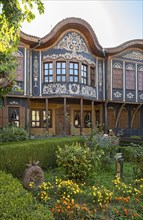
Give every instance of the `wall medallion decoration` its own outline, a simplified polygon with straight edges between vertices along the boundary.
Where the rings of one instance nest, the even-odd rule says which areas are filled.
[[[80,94],[80,85],[76,84],[69,84],[69,94]]]
[[[78,52],[82,52],[89,53],[88,49],[84,40],[78,33],[75,32],[69,33],[65,36],[63,38],[58,44],[58,45],[53,48],[60,49],[65,49],[69,51],[71,51],[75,53]]]
[[[128,58],[134,60],[143,60],[143,54],[141,52],[135,51],[133,51],[125,55],[123,55],[124,58]]]
[[[134,93],[133,95],[131,92],[126,95],[128,99],[132,99],[134,97]]]
[[[118,91],[114,93],[114,97],[117,98],[121,98],[122,97],[122,93],[121,93]]]

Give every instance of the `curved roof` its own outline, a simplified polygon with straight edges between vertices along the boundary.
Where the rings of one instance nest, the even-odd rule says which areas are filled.
[[[139,39],[134,39],[136,40],[131,40],[124,43],[116,47],[112,48],[106,48],[105,51],[106,49],[106,54],[110,55],[114,55],[123,51],[130,48],[142,49],[143,51],[143,40]]]
[[[88,43],[89,47],[93,54],[98,55],[96,56],[104,57],[103,50],[102,46],[100,45],[98,40],[93,29],[92,28],[86,21],[80,18],[76,18],[72,17],[73,18],[67,18],[58,23],[51,31],[50,33],[45,36],[41,38],[35,37],[37,36],[33,36],[23,33],[25,32],[21,32],[21,42],[25,43],[30,45],[31,48],[35,47],[38,49],[44,49],[44,48],[52,46],[62,33],[68,31],[69,29],[73,29],[79,31],[86,39]]]

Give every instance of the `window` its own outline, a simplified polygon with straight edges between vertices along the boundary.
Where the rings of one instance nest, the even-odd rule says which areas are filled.
[[[91,67],[90,70],[90,84],[93,88],[95,85],[95,68]]]
[[[51,128],[52,126],[52,111],[48,111],[48,128]],[[43,124],[42,122],[43,126],[41,127],[46,127],[46,111],[43,111]]]
[[[47,63],[44,63],[44,69],[43,67],[44,71],[44,82],[53,82],[53,63],[51,62]]]
[[[84,127],[87,128],[91,128],[91,112],[84,112]]]
[[[20,121],[19,112],[19,108],[9,108],[8,114],[9,122],[9,123],[18,127],[20,126],[20,122],[19,119]]]
[[[40,111],[38,110],[32,110],[32,127],[40,127]]]
[[[44,110],[32,110],[32,127],[41,127],[46,128],[46,111]],[[48,126],[49,128],[52,127],[52,111],[49,110],[48,113]]]
[[[123,85],[123,70],[121,69],[113,68],[113,88],[122,89]]]
[[[75,111],[74,114],[74,126],[77,128],[81,127],[80,126],[80,111]]]
[[[139,90],[143,91],[143,71],[139,71],[138,74],[138,90]]]
[[[83,84],[87,84],[87,65],[83,64],[81,66],[81,83]]]
[[[65,82],[66,80],[66,63],[64,62],[57,62],[56,65],[56,75],[57,73],[56,77],[56,81],[59,82]]]
[[[78,77],[79,73],[79,64],[77,63],[70,62],[69,67],[69,78],[70,76],[69,81],[72,82],[78,83],[79,81],[79,75]]]
[[[95,112],[96,121],[95,119],[97,127],[100,125],[100,112],[101,111],[97,110]]]
[[[132,70],[126,70],[126,89],[134,90],[135,88],[135,72]]]

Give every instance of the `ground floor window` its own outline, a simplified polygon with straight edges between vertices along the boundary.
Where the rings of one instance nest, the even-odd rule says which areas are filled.
[[[31,117],[32,121],[31,119],[32,123],[32,127],[39,127],[39,128],[41,127],[46,128],[46,117],[47,119],[46,115],[46,111],[44,110],[33,110],[31,111],[32,115]],[[48,126],[49,128],[52,127],[52,112],[50,109],[48,112]]]
[[[10,107],[8,111],[8,116],[9,124],[14,125],[18,127],[20,126],[20,122],[19,119],[20,121],[19,112],[19,108]]]
[[[87,128],[91,128],[91,112],[89,111],[85,112],[84,113],[84,127]]]
[[[81,127],[80,126],[80,120],[81,122],[80,115],[80,111],[75,111],[74,114],[74,126],[77,128]]]

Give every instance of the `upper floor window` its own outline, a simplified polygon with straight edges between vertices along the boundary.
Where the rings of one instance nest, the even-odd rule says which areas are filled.
[[[57,62],[56,65],[56,81],[59,82],[65,82],[66,80],[66,63],[64,62]]]
[[[79,64],[77,63],[70,62],[69,67],[69,82],[73,82],[78,83],[79,81]]]
[[[128,65],[126,68],[126,89],[134,90],[135,88],[135,74],[134,67],[132,65]]]
[[[115,63],[113,66],[112,75],[113,73],[113,88],[122,89],[123,85],[123,72],[122,65],[119,63]]]
[[[44,82],[53,82],[53,63],[51,62],[47,63],[44,63],[44,69],[43,67],[44,71]]]
[[[138,71],[138,90],[142,90],[143,92],[143,67],[140,67]]]
[[[15,108],[11,107],[10,109],[9,107],[8,116],[9,123],[18,127],[20,126],[20,121],[19,112],[19,108]]]
[[[91,67],[90,70],[90,84],[93,88],[95,85],[95,80],[96,82],[95,77],[95,68]]]
[[[81,66],[81,83],[83,84],[87,84],[87,65],[83,64]]]

